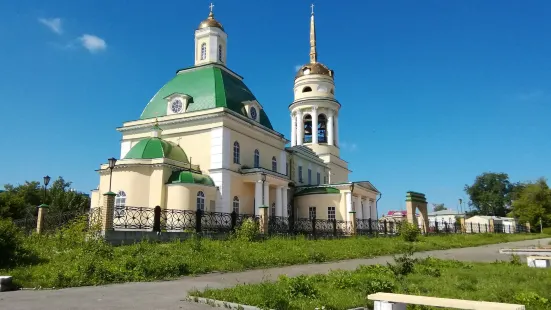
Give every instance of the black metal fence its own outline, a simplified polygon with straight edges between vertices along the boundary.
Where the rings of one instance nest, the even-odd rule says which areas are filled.
[[[92,211],[90,210],[73,210],[71,211],[54,211],[46,213],[43,219],[42,226],[42,232],[45,233],[53,232],[59,228],[64,226],[78,217],[83,216],[89,217]],[[25,233],[29,234],[37,230],[38,218],[39,217],[35,215],[30,213],[24,218],[15,220],[12,222],[18,227]]]

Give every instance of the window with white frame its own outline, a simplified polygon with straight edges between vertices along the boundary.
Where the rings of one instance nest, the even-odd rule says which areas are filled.
[[[271,213],[270,213],[272,217],[275,217],[276,215],[276,207],[274,202],[271,207]]]
[[[336,212],[335,207],[328,207],[328,211],[327,216],[329,220],[335,220],[336,218]]]
[[[236,212],[234,213],[239,214],[239,210],[240,202],[238,197],[236,195],[233,199],[233,212]]]
[[[260,166],[260,159],[259,150],[257,149],[255,149],[254,154],[254,168],[259,168]]]
[[[316,218],[316,207],[309,207],[309,219],[313,219]]]
[[[240,145],[238,141],[235,141],[233,147],[233,162],[236,164],[240,164]]]
[[[125,192],[121,190],[122,191],[118,191],[117,196],[116,194],[115,201],[114,216],[117,217],[121,217],[125,215],[126,200],[126,196],[127,197]]]
[[[299,166],[298,168],[299,178],[299,182],[301,183],[303,182],[302,173],[302,166]]]
[[[206,43],[202,43],[201,46],[201,60],[205,60],[206,58],[206,52],[207,54],[206,47]]]
[[[275,156],[273,156],[272,159],[272,171],[277,172],[277,160]]]
[[[205,194],[201,191],[200,190],[197,194],[196,206],[198,211],[205,211]]]

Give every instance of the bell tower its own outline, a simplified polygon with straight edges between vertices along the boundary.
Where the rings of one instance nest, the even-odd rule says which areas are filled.
[[[214,4],[210,3],[210,12],[208,18],[201,22],[198,28],[195,32],[195,66],[202,65],[209,63],[216,63],[226,65],[227,47],[227,36],[221,23],[216,20],[213,12]]]
[[[338,120],[339,112],[341,105],[335,98],[334,71],[318,61],[316,41],[316,33],[313,3],[310,21],[310,62],[302,66],[296,74],[294,85],[294,100],[289,109],[291,113],[291,146],[298,146],[303,145],[310,148],[327,163],[331,171],[329,177],[330,183],[348,182],[348,172],[347,163],[340,158]]]

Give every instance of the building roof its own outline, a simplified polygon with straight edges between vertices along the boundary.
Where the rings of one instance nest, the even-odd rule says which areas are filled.
[[[146,138],[140,141],[135,145],[129,151],[123,159],[148,159],[167,158],[172,160],[179,161],[185,163],[189,163],[188,158],[186,154],[182,148],[174,143],[155,137],[149,137],[151,138]]]
[[[433,216],[450,215],[465,215],[465,213],[464,212],[460,212],[455,210],[451,210],[445,209],[447,210],[443,210],[431,212],[428,213],[428,216]]]
[[[230,70],[218,64],[209,64],[181,70],[157,92],[147,105],[141,115],[139,119],[146,119],[164,116],[167,114],[167,101],[165,98],[176,93],[181,94],[185,94],[191,97],[185,112],[191,112],[223,107],[249,118],[248,113],[245,108],[245,102],[255,101],[256,98],[244,83],[241,78],[234,74],[230,73]],[[260,124],[272,130],[273,128],[264,109],[260,109],[259,114],[259,120]]]
[[[178,184],[178,183],[183,184],[199,184],[211,186],[215,186],[214,182],[210,176],[191,172],[189,171],[178,171],[173,173],[172,174],[167,183]]]
[[[298,187],[296,188],[295,197],[300,196],[310,195],[321,194],[340,194],[340,190],[334,187],[324,186],[305,186],[303,187]]]
[[[515,221],[515,218],[504,217],[494,216],[474,215],[476,216],[474,216],[468,219],[469,220],[475,218],[481,218],[485,220],[489,220],[491,219],[501,221]]]

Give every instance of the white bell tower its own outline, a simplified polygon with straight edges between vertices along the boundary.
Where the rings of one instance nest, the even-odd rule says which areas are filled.
[[[198,28],[195,32],[195,66],[211,63],[216,63],[226,65],[227,47],[227,36],[221,23],[214,19],[214,15],[213,10],[214,6],[211,2],[210,7],[210,12],[208,18],[201,22]]]
[[[329,165],[331,172],[331,183],[348,182],[348,172],[347,163],[340,158],[338,120],[341,105],[335,98],[334,71],[317,61],[316,34],[313,4],[310,22],[310,62],[302,66],[296,74],[294,85],[294,100],[289,109],[291,113],[291,146],[304,145],[310,148]]]

